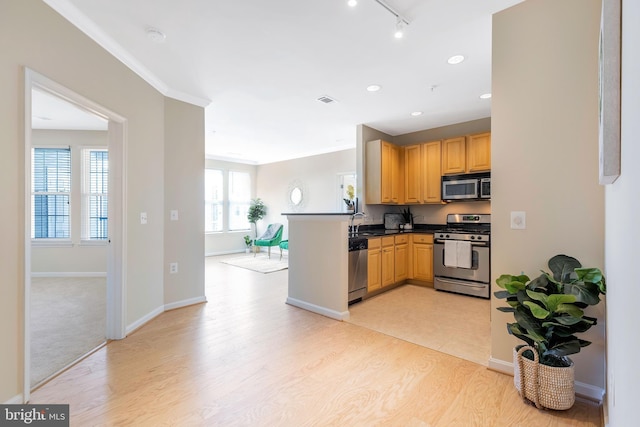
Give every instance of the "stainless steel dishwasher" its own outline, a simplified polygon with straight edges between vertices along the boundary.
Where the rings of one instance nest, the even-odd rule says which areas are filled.
[[[349,237],[348,256],[349,256],[348,265],[348,303],[351,304],[360,301],[367,291],[368,275],[368,242],[367,238],[361,237]]]

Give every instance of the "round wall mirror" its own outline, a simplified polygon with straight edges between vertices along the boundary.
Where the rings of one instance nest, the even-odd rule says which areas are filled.
[[[290,195],[290,200],[293,205],[296,206],[300,205],[302,201],[303,196],[302,191],[300,187],[295,187],[291,190]]]

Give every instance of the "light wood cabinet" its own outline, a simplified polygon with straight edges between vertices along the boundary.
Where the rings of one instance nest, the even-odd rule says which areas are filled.
[[[404,170],[405,174],[405,203],[422,203],[423,201],[422,181],[425,174],[422,155],[422,144],[413,145],[404,147],[405,162],[405,166]]]
[[[433,282],[433,236],[426,234],[412,234],[412,278],[423,281]]]
[[[382,287],[381,276],[381,268],[382,264],[381,259],[381,238],[368,239],[368,278],[367,291],[370,292],[380,289]]]
[[[442,175],[490,171],[491,167],[491,132],[485,132],[462,137],[447,139],[442,142]]]
[[[381,262],[381,286],[383,287],[391,285],[395,283],[395,259],[394,236],[382,237]]]
[[[422,144],[422,195],[424,203],[441,203],[441,153],[441,141],[433,141]]]
[[[489,171],[491,168],[491,134],[488,132],[484,133],[471,135],[467,136],[467,143],[466,148],[467,154],[466,156],[467,172],[474,172]]]
[[[442,141],[442,174],[458,174],[466,172],[466,137],[461,137],[446,139]]]
[[[407,279],[409,275],[408,273],[409,261],[409,235],[396,235],[394,242],[394,248],[395,252],[394,259],[394,273],[395,283],[397,283]]]
[[[405,180],[405,203],[441,203],[441,141],[433,141],[425,143],[408,146],[405,147],[405,160],[404,164]]]
[[[402,168],[404,161],[404,157],[401,158],[402,148],[388,142],[381,140],[367,141],[365,153],[365,202],[369,204],[398,204],[403,202],[401,195],[404,186]]]

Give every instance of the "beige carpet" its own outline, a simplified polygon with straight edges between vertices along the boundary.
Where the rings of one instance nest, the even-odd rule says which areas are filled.
[[[490,300],[483,299],[439,291],[429,288],[412,285],[405,285],[348,307],[350,314],[349,322],[361,326],[435,350],[486,366],[490,356]]]
[[[279,251],[279,250],[272,251],[270,260],[266,253],[258,253],[255,257],[252,253],[221,259],[220,262],[262,273],[269,273],[286,269],[288,268],[288,258],[284,255],[281,261]]]
[[[104,342],[106,325],[106,278],[32,278],[31,291],[31,387],[35,386],[75,361]]]

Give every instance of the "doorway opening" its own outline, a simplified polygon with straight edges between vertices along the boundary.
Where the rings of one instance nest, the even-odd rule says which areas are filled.
[[[124,302],[124,187],[125,119],[42,75],[26,68],[25,73],[25,164],[24,187],[25,191],[24,346],[24,402],[29,401],[30,391],[101,345],[108,339],[120,339],[125,337]]]

